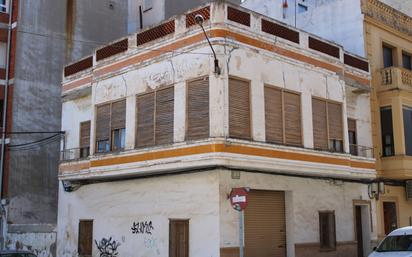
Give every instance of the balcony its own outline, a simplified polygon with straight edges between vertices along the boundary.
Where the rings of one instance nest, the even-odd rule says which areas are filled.
[[[412,93],[412,71],[403,68],[397,67],[388,67],[390,68],[385,68],[381,70],[381,84],[378,91],[380,92],[385,91],[396,89],[411,91]]]
[[[381,159],[381,169],[378,174],[379,175],[387,179],[401,179],[403,180],[412,179],[412,156],[402,155],[397,155],[393,156],[383,157]]]
[[[60,154],[60,158],[61,162],[71,161],[75,161],[85,159],[90,156],[90,148],[88,147],[85,147],[81,148],[75,148],[62,150]]]
[[[349,147],[350,153],[352,156],[356,156],[366,158],[374,158],[374,151],[372,147],[363,146],[354,144],[350,144]]]

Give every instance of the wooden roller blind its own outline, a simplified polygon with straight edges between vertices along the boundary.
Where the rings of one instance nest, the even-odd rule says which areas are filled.
[[[265,119],[266,141],[268,142],[282,144],[284,140],[283,135],[283,120],[282,97],[282,90],[269,86],[265,86],[264,92],[265,98]]]
[[[155,130],[155,141],[156,145],[162,144],[173,143],[174,114],[174,86],[169,88],[163,89],[156,92]]]
[[[123,101],[120,101],[112,103],[112,107],[111,124],[111,128],[112,130],[115,129],[125,128],[126,110],[126,100],[121,100]]]
[[[90,146],[90,133],[91,123],[90,121],[87,121],[80,123],[80,148],[85,148]]]
[[[97,106],[96,111],[96,141],[104,140],[108,140],[110,137],[110,124],[111,124],[110,120],[111,108],[110,104],[107,104],[103,105]]]
[[[328,150],[328,134],[327,121],[326,102],[323,100],[312,98],[312,112],[313,126],[314,148],[317,149]]]
[[[247,139],[251,139],[250,113],[250,86],[248,82],[247,82],[231,78],[229,80],[229,136],[234,138]]]
[[[329,135],[329,139],[332,139],[343,140],[343,129],[342,112],[342,108],[341,104],[333,103],[328,102],[327,107],[328,105],[328,115]]]
[[[302,139],[301,116],[300,95],[289,92],[284,92],[284,106],[285,128],[285,140],[287,145],[300,146],[302,145]]]
[[[209,78],[205,78],[194,81],[188,83],[187,92],[187,126],[186,139],[191,140],[197,139],[208,138],[209,136]]]
[[[150,146],[154,145],[154,122],[155,100],[155,93],[151,93],[143,95],[137,97],[136,110],[137,114],[136,135],[136,147],[143,147]]]
[[[245,243],[245,256],[252,257],[286,257],[286,230],[285,207],[285,199],[284,192],[276,191],[251,190],[248,195],[248,206],[245,210],[244,217],[244,225],[245,229],[244,233]]]

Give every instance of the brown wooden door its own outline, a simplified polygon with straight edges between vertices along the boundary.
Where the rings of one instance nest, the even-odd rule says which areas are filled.
[[[387,235],[398,227],[397,222],[397,218],[396,203],[394,202],[383,202],[384,220],[384,224],[385,234]]]
[[[356,231],[357,249],[358,257],[363,257],[363,245],[362,222],[361,206],[355,206],[355,213]]]
[[[188,257],[189,255],[189,221],[187,220],[170,220],[169,229],[169,257]]]
[[[245,230],[244,234],[245,242],[245,257],[286,257],[286,229],[284,192],[276,191],[269,191],[253,190],[249,192],[248,199],[248,206],[245,210],[245,217],[244,222]]]

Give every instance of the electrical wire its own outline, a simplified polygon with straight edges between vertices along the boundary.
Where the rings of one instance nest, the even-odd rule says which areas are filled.
[[[12,145],[8,145],[8,148],[23,148],[27,146],[32,146],[36,145],[36,146],[46,142],[49,143],[49,140],[52,141],[52,139],[56,139],[58,138],[60,139],[62,134],[59,133],[39,140],[34,141],[27,143]]]
[[[187,51],[178,51],[166,50],[154,49],[137,46],[128,46],[128,48],[144,50],[149,51],[154,51],[166,53],[188,54],[201,55],[212,55],[209,53],[203,53]],[[61,34],[60,33],[61,37],[56,37],[52,35],[48,34],[44,34],[27,31],[21,30],[17,30],[17,32],[27,34],[39,36],[58,40],[63,40],[65,41],[69,39],[63,35],[65,34]],[[77,42],[88,44],[92,44],[96,46],[96,47],[101,46],[109,46],[109,42],[89,41],[87,40],[71,39],[72,41]],[[124,46],[122,46],[110,45],[111,47],[118,48],[124,48]],[[217,55],[221,55],[223,54],[219,54]]]

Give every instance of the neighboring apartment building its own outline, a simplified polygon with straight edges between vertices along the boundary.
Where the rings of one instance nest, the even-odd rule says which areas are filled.
[[[0,100],[1,113],[7,114],[2,125],[2,136],[5,131],[5,152],[1,159],[2,164],[1,203],[1,247],[10,249],[29,249],[41,256],[55,256],[56,238],[58,179],[57,181],[59,159],[61,118],[61,76],[63,68],[67,61],[89,53],[97,46],[126,34],[127,18],[113,18],[110,22],[106,22],[108,16],[119,17],[128,10],[121,0],[111,1],[113,8],[105,1],[76,1],[72,0],[62,1],[49,0],[37,1],[1,0],[0,5]],[[93,13],[93,20],[89,14],[96,9],[98,12]],[[103,36],[97,37],[95,31],[99,31]],[[10,27],[11,37],[8,37]],[[7,99],[7,108],[4,107]],[[87,42],[93,39],[93,43]]]
[[[233,188],[250,187],[248,206],[244,214],[245,256],[354,256],[366,256],[371,250],[371,240],[376,240],[375,202],[369,199],[368,188],[376,178],[375,163],[372,152],[369,63],[362,58],[346,52],[340,46],[235,5],[217,1],[194,9],[141,32],[118,40],[66,67],[62,87],[62,130],[66,131],[67,140],[59,173],[60,179],[57,252],[59,257],[72,256],[169,256],[227,257],[239,255],[239,215],[231,206],[227,196]],[[215,72],[213,55],[202,31],[193,19],[197,13],[205,17],[204,26],[216,53],[220,72]],[[356,134],[357,144],[350,144],[349,131]]]
[[[412,225],[412,110],[412,73],[411,69],[412,55],[412,18],[406,14],[412,15],[411,11],[412,2],[388,0],[383,1],[371,0],[333,0],[322,2],[316,6],[312,5],[310,9],[297,15],[297,26],[339,43],[357,54],[367,57],[370,61],[372,80],[372,89],[371,98],[373,133],[379,180],[385,182],[385,188],[380,188],[381,192],[373,196],[377,199],[378,237],[382,238],[395,228]],[[259,1],[253,3],[259,8]],[[397,10],[386,4],[392,4]],[[380,191],[375,188],[371,191]],[[353,138],[353,143],[358,139]]]

